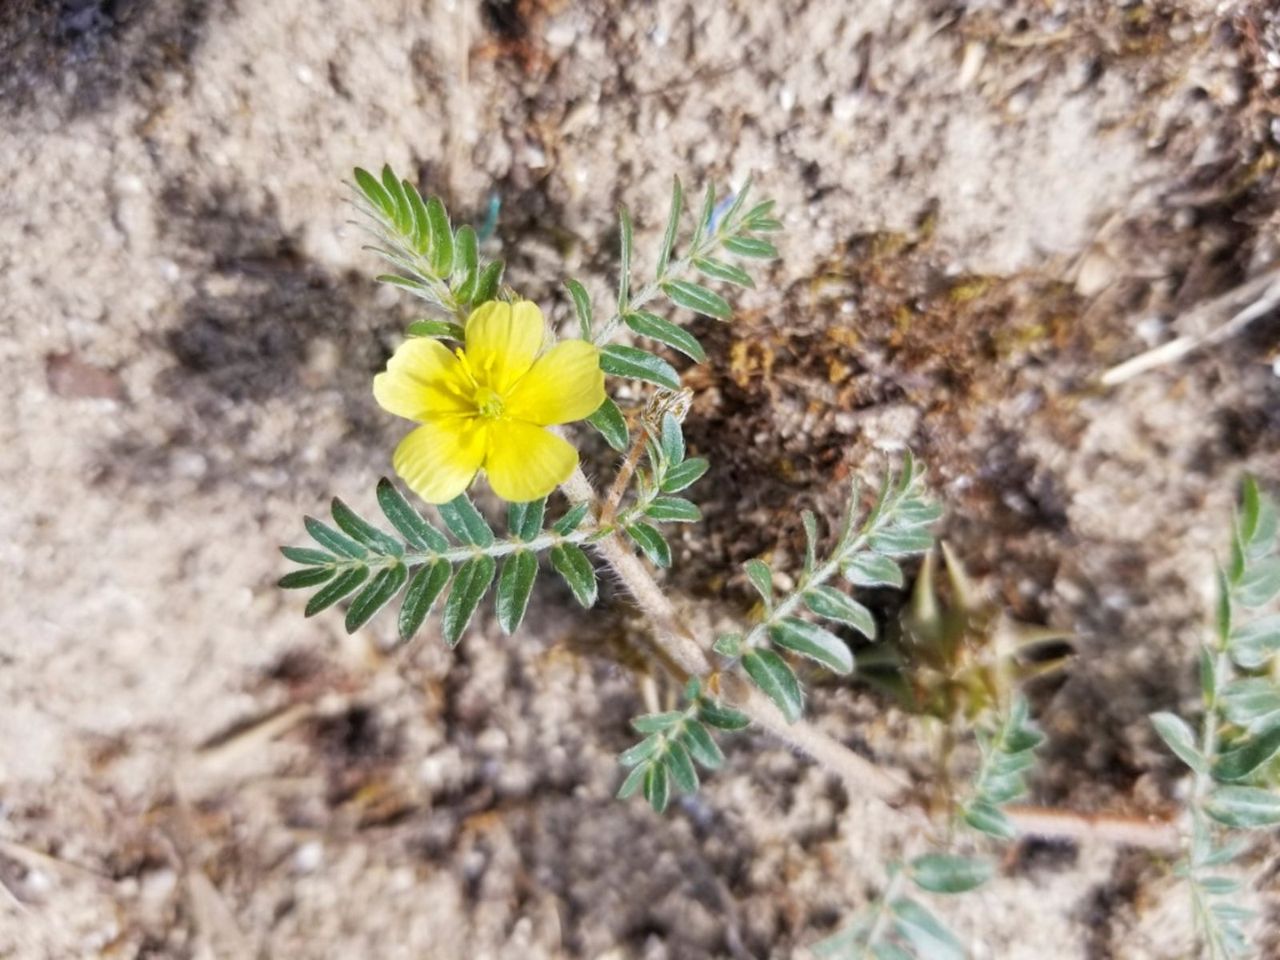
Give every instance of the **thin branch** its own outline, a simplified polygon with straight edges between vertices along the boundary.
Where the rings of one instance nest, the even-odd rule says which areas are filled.
[[[1169,342],[1156,347],[1107,370],[1100,378],[1103,386],[1115,386],[1157,367],[1179,360],[1198,348],[1221,342],[1241,332],[1250,324],[1280,306],[1280,268],[1263,274],[1225,294],[1195,308],[1185,317],[1180,325],[1189,331]],[[1202,329],[1216,316],[1232,311],[1231,318],[1221,325],[1206,332]]]
[[[600,526],[608,526],[614,518],[629,485],[631,479],[648,442],[646,431],[641,427],[637,432],[630,449],[606,495],[600,514]]]
[[[1025,805],[1008,805],[1001,809],[1023,835],[1050,839],[1066,839],[1080,841],[1100,841],[1139,848],[1175,850],[1181,844],[1181,835],[1175,822],[1165,819],[1102,813],[1094,814]]]

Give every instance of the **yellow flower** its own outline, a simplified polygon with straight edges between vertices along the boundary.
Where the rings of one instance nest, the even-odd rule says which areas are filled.
[[[464,491],[483,468],[496,495],[513,502],[526,502],[546,496],[572,473],[579,459],[573,445],[545,428],[582,419],[596,411],[606,398],[597,347],[584,340],[565,340],[540,355],[544,337],[543,313],[531,302],[508,303],[493,301],[476,308],[465,325],[465,347],[452,352],[435,338],[412,338],[401,345],[373,384],[375,399],[387,412],[421,423],[397,447],[393,460],[395,470],[420,497],[433,504],[447,503]]]

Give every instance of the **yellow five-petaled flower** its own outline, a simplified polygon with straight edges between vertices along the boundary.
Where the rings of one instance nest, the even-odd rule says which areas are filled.
[[[424,501],[437,504],[450,501],[464,491],[482,469],[496,494],[507,501],[524,502],[542,498],[570,476],[579,459],[573,445],[545,428],[582,419],[596,411],[606,398],[597,347],[584,340],[564,340],[542,353],[545,329],[542,313],[531,301],[512,303],[492,301],[474,310],[465,325],[465,347],[452,351],[432,338],[412,338],[401,345],[374,381],[374,398],[388,412],[421,423],[396,448],[393,461],[395,470]]]

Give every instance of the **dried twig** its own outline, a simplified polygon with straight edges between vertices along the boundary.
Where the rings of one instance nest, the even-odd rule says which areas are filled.
[[[1187,331],[1169,342],[1156,347],[1107,370],[1100,378],[1104,386],[1115,386],[1157,367],[1179,360],[1198,348],[1215,344],[1237,335],[1251,323],[1280,306],[1280,268],[1268,271],[1227,293],[1195,308],[1182,319],[1179,326]],[[1214,319],[1230,311],[1230,319],[1215,328],[1207,329]]]

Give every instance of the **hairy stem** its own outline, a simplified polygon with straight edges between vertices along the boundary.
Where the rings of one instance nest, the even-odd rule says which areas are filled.
[[[908,799],[913,784],[903,776],[883,769],[802,719],[790,724],[770,700],[740,678],[733,676],[721,678],[733,705],[762,728],[810,758],[841,780],[851,797],[868,796],[895,806],[906,824],[917,830],[929,824],[925,811]],[[695,675],[705,680],[713,673],[711,662],[669,598],[614,527],[590,545],[617,576],[654,629],[653,640],[657,655],[679,681]],[[1105,814],[1087,814],[1015,805],[1004,810],[1021,831],[1035,836],[1082,840],[1102,840],[1139,847],[1163,849],[1178,845],[1178,833],[1171,823]],[[579,467],[561,488],[572,502],[598,503],[596,492]]]
[[[645,429],[639,429],[630,449],[606,495],[600,514],[600,522],[602,526],[610,523],[615,516],[628,487],[635,470],[644,452],[648,440]]]

